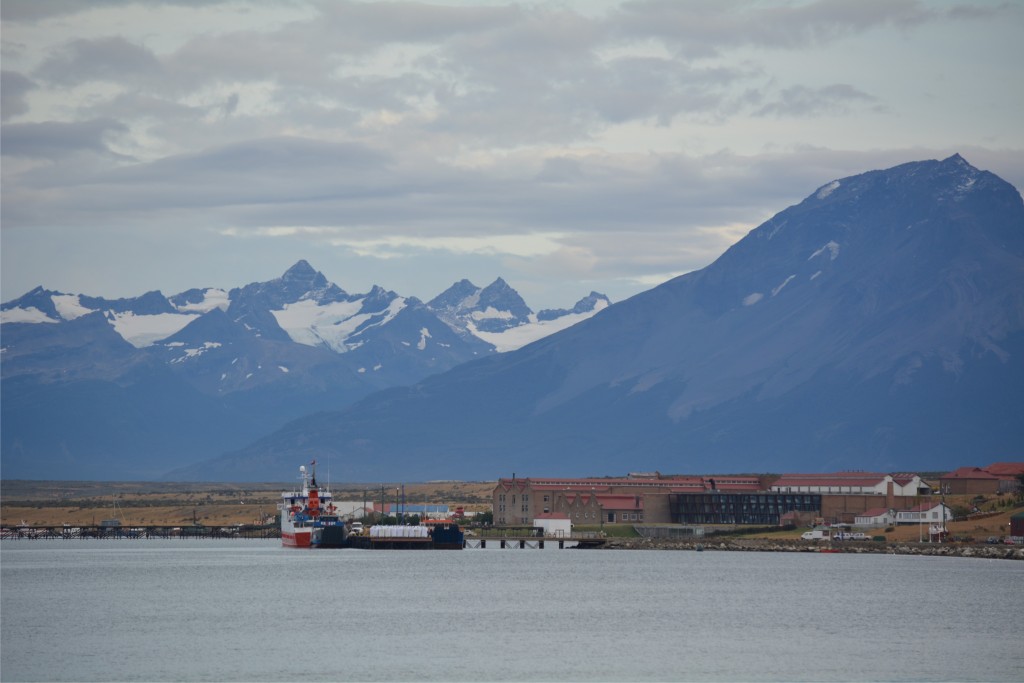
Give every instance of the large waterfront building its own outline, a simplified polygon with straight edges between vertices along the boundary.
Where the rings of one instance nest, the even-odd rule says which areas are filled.
[[[931,495],[931,487],[916,474],[883,474],[863,472],[845,472],[822,474],[788,474],[780,477],[743,475],[665,476],[657,472],[632,474],[619,478],[501,478],[492,493],[493,524],[500,526],[533,525],[535,520],[551,514],[565,515],[574,525],[628,524],[735,525],[780,525],[788,521],[820,518],[830,522],[853,523],[858,515],[879,509],[904,510],[921,503],[920,497]]]
[[[574,524],[631,523],[672,523],[669,495],[720,491],[727,492],[757,492],[767,483],[757,476],[679,476],[671,477],[654,473],[632,475],[622,478],[503,478],[499,480],[492,495],[494,525],[530,525],[536,517],[548,513],[566,513]]]

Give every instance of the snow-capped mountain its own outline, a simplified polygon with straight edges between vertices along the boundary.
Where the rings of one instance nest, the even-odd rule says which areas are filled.
[[[167,297],[157,291],[117,301],[38,288],[0,307],[3,330],[3,435],[5,476],[37,477],[58,468],[61,477],[148,477],[172,468],[184,457],[195,461],[241,445],[301,415],[345,406],[379,389],[408,385],[472,359],[519,346],[597,312],[567,315],[536,330],[535,317],[509,286],[499,279],[485,298],[491,307],[511,305],[523,323],[505,328],[506,336],[520,326],[530,331],[497,344],[472,333],[474,310],[442,315],[414,297],[403,297],[375,285],[367,294],[349,294],[302,260],[278,278],[233,289],[197,288]],[[203,416],[183,414],[203,406]],[[120,472],[104,471],[116,462]],[[61,410],[75,413],[71,420]]]
[[[511,351],[582,321],[611,304],[605,295],[594,292],[577,302],[573,309],[545,309],[536,314],[528,307],[518,293],[499,277],[496,281],[482,289],[465,279],[455,283],[428,303],[428,307],[457,332],[471,335],[490,344],[499,352]]]
[[[492,477],[499,473],[595,474],[638,469],[671,472],[831,471],[852,467],[889,471],[954,467],[962,463],[1014,457],[1024,442],[1024,203],[1018,190],[993,174],[976,169],[958,155],[941,161],[921,161],[828,182],[755,229],[710,265],[614,305],[598,315],[519,350],[466,363],[409,388],[375,394],[342,411],[305,417],[244,449],[205,464],[203,475],[230,480],[255,473],[285,472],[305,448],[346,463],[348,477],[359,481],[386,478],[379,462],[411,479]],[[174,476],[193,477],[197,473],[183,469]]]

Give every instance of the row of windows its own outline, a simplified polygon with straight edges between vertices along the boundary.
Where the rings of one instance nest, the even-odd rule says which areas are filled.
[[[521,496],[522,503],[528,503],[529,499],[529,494],[525,494]],[[500,503],[506,502],[506,494],[499,494],[498,498]],[[513,494],[511,497],[511,503],[514,504],[516,503],[516,496]],[[545,495],[545,502],[547,502],[547,498]]]

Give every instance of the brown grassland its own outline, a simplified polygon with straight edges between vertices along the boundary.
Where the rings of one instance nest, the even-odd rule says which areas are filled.
[[[284,484],[225,484],[128,482],[3,481],[0,485],[0,523],[7,525],[26,523],[36,526],[99,524],[102,520],[117,518],[125,525],[181,525],[196,522],[209,525],[254,524],[275,514]],[[463,506],[468,511],[489,510],[494,482],[431,482],[405,485],[405,501],[409,504],[446,504],[452,507]],[[394,504],[399,483],[331,485],[335,500],[381,502],[382,493],[386,503]]]

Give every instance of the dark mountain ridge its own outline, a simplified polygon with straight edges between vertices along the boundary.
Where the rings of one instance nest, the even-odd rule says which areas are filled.
[[[957,155],[946,160],[917,162],[834,181],[758,227],[706,268],[683,276],[608,308],[588,320],[511,353],[470,362],[405,389],[392,389],[369,397],[347,410],[303,418],[249,447],[208,463],[205,474],[228,479],[278,477],[305,457],[333,458],[348,479],[373,480],[398,474],[410,479],[491,477],[512,472],[575,475],[658,469],[673,472],[936,468],[1017,456],[1024,439],[1024,210],[1019,192],[991,173],[977,170]],[[194,471],[179,470],[172,477],[194,477]]]

